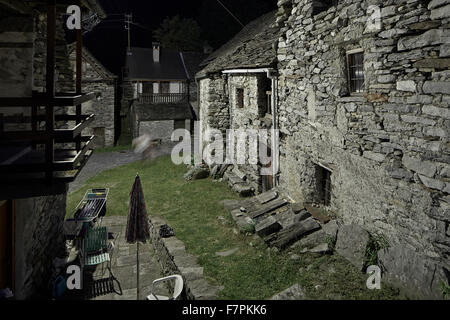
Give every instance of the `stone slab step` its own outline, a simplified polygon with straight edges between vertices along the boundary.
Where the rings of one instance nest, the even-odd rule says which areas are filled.
[[[253,211],[247,213],[250,218],[255,218],[260,216],[271,211],[279,208],[288,204],[289,202],[284,199],[280,198],[282,199],[276,199],[265,204]]]
[[[255,225],[255,232],[261,237],[267,236],[275,232],[279,231],[282,227],[275,217],[271,216],[270,216]]]
[[[270,190],[270,191],[265,192],[257,196],[256,197],[258,201],[262,204],[264,204],[268,202],[273,200],[278,197],[278,192],[274,190]]]
[[[306,204],[305,205],[306,210],[311,214],[311,215],[322,223],[324,224],[330,221],[330,218],[322,213],[320,208],[313,207],[312,205]]]
[[[263,240],[270,246],[273,246],[283,250],[286,247],[299,239],[304,235],[310,232],[320,229],[320,225],[312,218],[308,218],[308,219],[301,221],[295,223],[286,228],[284,228],[276,234],[272,234]]]

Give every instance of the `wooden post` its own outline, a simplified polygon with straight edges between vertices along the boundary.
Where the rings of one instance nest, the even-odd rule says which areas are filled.
[[[80,95],[82,92],[82,30],[79,28],[76,32],[76,39],[77,37],[76,46],[76,94]],[[81,123],[81,119],[82,105],[76,105],[76,124]],[[76,137],[76,148],[77,152],[81,150],[81,143],[80,136]]]
[[[137,241],[137,300],[139,300],[140,292],[139,287],[140,289],[139,278],[139,272],[140,274],[139,269],[139,241]]]
[[[37,106],[36,106],[33,101],[33,105],[31,107],[31,125],[32,133],[35,134],[36,134],[37,128]],[[36,141],[33,141],[32,144],[32,149],[35,150],[36,150],[37,145]]]
[[[45,107],[46,111],[46,132],[49,136],[47,139],[45,146],[45,156],[46,162],[49,166],[49,169],[45,173],[46,179],[51,180],[53,176],[53,173],[51,169],[51,165],[54,161],[54,136],[53,138],[55,121],[53,99],[55,95],[55,49],[56,27],[56,7],[55,0],[49,0],[47,8],[47,42],[46,77],[46,93],[48,102]]]

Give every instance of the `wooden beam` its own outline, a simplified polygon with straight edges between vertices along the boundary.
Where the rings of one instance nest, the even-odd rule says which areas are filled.
[[[21,141],[29,141],[44,142],[50,139],[56,140],[56,142],[74,142],[74,138],[80,135],[83,129],[93,121],[95,117],[92,113],[91,115],[87,117],[85,121],[82,122],[75,127],[71,129],[55,129],[50,132],[46,131],[38,131],[34,132],[30,131],[20,131],[0,132],[0,143],[4,142]]]
[[[44,106],[50,103],[54,106],[74,106],[94,99],[96,94],[92,92],[90,93],[83,94],[67,93],[64,95],[57,94],[53,97],[48,97],[47,93],[37,93],[32,96],[34,97],[0,97],[0,107],[31,107],[33,104],[37,106]]]
[[[76,44],[76,92],[77,94],[81,94],[82,90],[82,31],[83,30],[79,29],[76,32],[76,39],[77,37]],[[76,108],[76,123],[77,125],[82,122],[81,121],[82,105],[77,103]],[[81,142],[77,137],[76,142],[76,150],[80,150],[81,146]]]
[[[55,95],[55,64],[56,48],[55,50],[56,42],[56,5],[55,0],[48,0],[47,11],[47,48],[46,71],[46,93],[49,100],[48,104],[45,106],[46,114],[46,132],[49,136],[45,144],[45,162],[48,164],[52,164],[54,160],[54,139],[49,135],[52,135],[55,127],[54,108],[52,102]],[[53,176],[52,170],[47,170],[45,174],[47,180],[51,180]]]
[[[25,173],[32,172],[59,171],[66,171],[75,170],[77,165],[83,160],[83,158],[90,148],[94,139],[94,136],[90,136],[88,137],[83,137],[86,143],[83,148],[79,151],[73,150],[66,150],[68,151],[72,151],[76,154],[69,159],[71,160],[58,160],[51,164],[45,163],[27,163],[0,165],[0,173]]]

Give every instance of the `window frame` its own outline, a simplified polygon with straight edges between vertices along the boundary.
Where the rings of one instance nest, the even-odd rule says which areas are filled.
[[[356,49],[346,51],[346,61],[347,77],[347,81],[348,91],[350,95],[360,95],[364,94],[365,90],[365,82],[364,61],[364,49],[360,48]],[[360,91],[354,91],[354,89],[352,83],[351,73],[350,56],[355,55],[357,54],[361,54],[362,56],[362,61],[361,68],[363,77],[362,78],[362,83]],[[355,78],[353,79],[360,80],[360,78],[359,78]]]

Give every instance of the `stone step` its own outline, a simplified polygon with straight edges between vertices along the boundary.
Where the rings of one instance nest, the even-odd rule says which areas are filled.
[[[286,247],[299,239],[304,235],[310,232],[320,229],[320,225],[312,218],[308,218],[308,219],[294,223],[288,227],[283,229],[277,233],[271,235],[264,239],[264,240],[269,246],[273,246],[283,250]]]
[[[253,195],[253,188],[247,183],[243,182],[239,182],[239,183],[234,184],[232,188],[235,192],[239,193],[239,195],[245,197]]]
[[[268,202],[273,200],[278,197],[278,192],[272,189],[272,190],[259,194],[261,195],[256,196],[257,200],[262,204],[264,204]]]
[[[232,172],[227,172],[226,174],[228,182],[228,183],[230,186],[231,187],[238,183],[240,183],[244,181],[241,179]]]
[[[288,204],[289,202],[284,199],[276,199],[274,200],[269,202],[261,206],[255,210],[251,212],[247,213],[249,217],[254,218],[258,217],[264,214],[279,208]]]
[[[279,231],[282,227],[275,217],[271,216],[270,216],[255,225],[255,232],[261,237],[267,236],[275,232]]]

